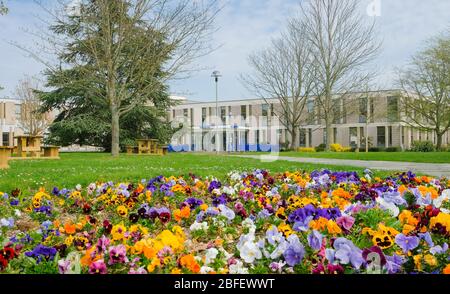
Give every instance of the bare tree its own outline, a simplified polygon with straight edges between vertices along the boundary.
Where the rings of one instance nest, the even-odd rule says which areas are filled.
[[[111,114],[112,142],[112,156],[119,155],[120,128],[120,118],[139,105],[151,104],[149,97],[161,91],[161,86],[171,79],[184,78],[197,69],[190,66],[195,59],[214,50],[209,44],[210,34],[214,31],[213,21],[219,10],[218,0],[207,1],[175,0],[82,0],[79,7],[72,7],[67,11],[67,1],[60,0],[56,12],[43,6],[54,18],[50,25],[53,34],[47,35],[43,33],[40,37],[46,41],[47,49],[53,50],[59,58],[60,63],[54,66],[43,60],[39,54],[32,53],[32,56],[46,64],[49,72],[57,72],[65,68],[77,68],[78,85],[74,85],[73,75],[59,75],[59,84],[65,83],[65,88],[76,87],[82,84],[88,96],[109,108]]]
[[[361,138],[360,144],[365,146],[365,152],[368,153],[371,145],[375,143],[370,141],[369,132],[369,128],[370,124],[375,122],[378,120],[385,120],[389,111],[380,107],[376,107],[377,99],[383,98],[380,93],[384,93],[380,88],[368,83],[363,85],[362,92],[358,94],[357,98],[359,102],[354,105],[359,108],[359,122],[365,124],[364,129],[364,137]]]
[[[37,93],[40,89],[40,83],[36,78],[26,77],[20,81],[15,91],[16,98],[21,101],[21,110],[19,120],[19,124],[25,133],[32,136],[42,136],[52,121],[50,113],[42,113],[40,110],[42,104]]]
[[[423,130],[435,132],[437,140],[437,149],[441,149],[443,144],[442,139],[444,135],[450,128],[450,35],[444,35],[439,37],[432,39],[424,50],[413,57],[410,65],[401,72],[399,78],[399,83],[404,91],[401,98],[405,111],[406,117],[405,122],[411,126]]]
[[[293,19],[289,23],[287,31],[279,39],[274,39],[268,48],[253,54],[249,58],[249,62],[254,71],[251,75],[242,76],[243,83],[252,91],[255,92],[258,96],[267,101],[268,98],[275,98],[279,101],[280,111],[274,109],[275,115],[279,117],[281,122],[291,137],[291,141],[290,148],[295,150],[298,146],[298,133],[301,126],[304,121],[302,116],[306,103],[312,92],[314,85],[314,76],[311,71],[310,62],[311,59],[310,50],[306,41],[303,26]]]
[[[332,127],[333,122],[344,116],[341,110],[353,104],[351,92],[356,92],[360,90],[360,86],[367,83],[373,74],[364,71],[364,66],[372,60],[378,53],[381,43],[375,41],[374,23],[368,24],[359,11],[359,0],[310,0],[308,5],[301,5],[301,20],[305,27],[307,41],[309,42],[312,51],[314,71],[317,84],[316,91],[316,104],[319,109],[317,113],[324,122],[327,135],[326,144],[328,151],[333,138]]]

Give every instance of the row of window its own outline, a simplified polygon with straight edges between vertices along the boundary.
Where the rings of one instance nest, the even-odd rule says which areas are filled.
[[[275,116],[274,109],[274,104],[262,104],[261,107],[262,116],[264,117]],[[227,113],[228,111],[228,115],[232,115],[232,106],[220,106],[218,109],[218,113],[222,121],[226,121]],[[253,105],[241,105],[240,110],[240,114],[243,119],[247,119],[248,115],[252,117],[253,111]],[[202,122],[205,123],[207,116],[215,116],[217,111],[215,107],[208,107],[210,108],[202,107]],[[194,125],[194,108],[187,109],[187,108],[183,110],[183,116],[191,119],[191,125]],[[175,108],[172,112],[172,117],[175,118],[176,114]]]
[[[386,111],[382,113],[376,113],[375,110],[374,99],[372,98],[364,97],[359,99],[359,106],[357,110],[359,115],[358,122],[361,123],[373,122],[380,119],[385,118],[387,122],[398,122],[400,118],[399,111],[399,97],[395,96],[389,96],[387,99]],[[347,107],[353,107],[354,101],[348,101],[344,98],[334,100],[333,109],[333,124],[343,124],[347,123],[348,111]],[[318,102],[313,100],[309,100],[306,106],[307,114],[307,125],[321,125],[321,109],[317,104]],[[261,104],[261,113],[263,117],[271,117],[275,116],[274,109],[274,104]],[[245,119],[253,114],[253,105],[241,105],[240,110],[240,115]],[[215,107],[202,107],[202,122],[205,122],[207,116],[216,116],[216,111]],[[219,106],[218,113],[223,121],[226,121],[226,116],[232,113],[232,106]],[[189,109],[184,109],[182,114],[186,117],[189,117]],[[191,122],[193,123],[193,109],[190,109]],[[173,110],[173,117],[175,117],[175,110]]]

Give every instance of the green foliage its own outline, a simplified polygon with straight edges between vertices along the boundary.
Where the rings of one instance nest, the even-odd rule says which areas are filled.
[[[316,152],[324,152],[326,149],[326,144],[321,144],[315,148]]]
[[[52,91],[39,93],[43,103],[42,112],[57,109],[59,113],[51,127],[47,143],[64,146],[75,144],[98,146],[111,151],[113,138],[113,122],[118,116],[119,130],[116,135],[120,134],[122,148],[139,138],[152,138],[159,139],[161,143],[167,143],[174,131],[165,120],[167,111],[173,104],[168,94],[168,88],[164,83],[167,73],[163,71],[164,64],[170,57],[171,48],[166,42],[166,36],[148,25],[141,19],[135,19],[130,13],[134,10],[127,6],[134,4],[119,0],[114,1],[89,1],[81,8],[84,18],[72,17],[65,22],[58,21],[49,28],[58,37],[65,40],[65,51],[58,56],[59,61],[67,66],[54,70],[49,70],[45,72],[48,81],[47,86]],[[113,30],[110,35],[105,35],[102,25],[106,20],[112,22]],[[119,37],[121,42],[110,41]]]
[[[385,151],[386,152],[401,152],[401,148],[399,147],[388,147],[390,148],[386,148]]]
[[[8,9],[5,5],[3,1],[0,1],[0,15],[4,15],[8,13]]]
[[[414,141],[412,145],[411,151],[416,152],[434,152],[436,148],[435,147],[432,141]]]
[[[389,212],[381,209],[373,209],[363,212],[356,214],[355,219],[356,219],[355,223],[368,227],[372,229],[377,229],[378,223],[384,223],[386,226],[396,228],[394,229],[400,230],[401,226],[399,222],[396,218],[392,217]]]

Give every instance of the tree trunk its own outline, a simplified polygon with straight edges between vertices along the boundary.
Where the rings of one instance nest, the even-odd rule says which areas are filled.
[[[365,152],[368,153],[369,151],[369,138],[368,133],[369,131],[368,126],[366,123],[365,134]]]
[[[111,137],[112,141],[111,148],[111,155],[115,157],[119,156],[120,150],[120,129],[119,116],[119,112],[116,106],[112,104],[111,108],[112,122]]]
[[[437,139],[437,143],[436,147],[437,151],[440,151],[442,148],[442,138],[444,133],[436,132]]]
[[[328,118],[325,120],[326,128],[326,141],[327,139],[326,146],[326,151],[330,151],[331,150],[331,146],[333,137],[332,127],[332,123],[330,118]]]
[[[291,148],[293,151],[297,151],[298,147],[297,136],[298,138],[297,133],[297,128],[293,127],[292,131],[291,132]]]

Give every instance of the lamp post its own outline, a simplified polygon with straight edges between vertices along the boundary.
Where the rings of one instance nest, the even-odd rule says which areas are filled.
[[[218,124],[219,120],[218,99],[218,86],[219,78],[222,76],[220,72],[218,71],[214,71],[211,76],[212,77],[214,78],[216,87],[216,134],[215,138],[216,150],[217,155],[219,153],[219,149],[218,138],[219,133],[218,129],[219,123]]]

